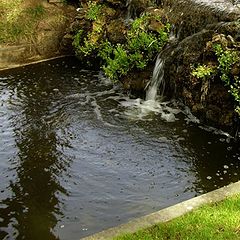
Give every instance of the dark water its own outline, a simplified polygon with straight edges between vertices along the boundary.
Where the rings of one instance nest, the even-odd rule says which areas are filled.
[[[240,147],[233,139],[201,129],[198,125],[187,120],[183,113],[174,114],[179,119],[171,123],[161,118],[162,114],[153,112],[140,118],[130,106],[132,102],[117,88],[100,79],[97,72],[83,71],[73,59],[61,59],[53,61],[7,71],[0,73],[0,216],[0,239],[59,239],[74,240],[126,221],[209,191],[235,181],[239,180]]]

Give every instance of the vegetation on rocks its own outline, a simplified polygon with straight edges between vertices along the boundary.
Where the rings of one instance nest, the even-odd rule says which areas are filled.
[[[73,44],[75,51],[76,55],[80,57],[82,59],[89,59],[94,58],[95,60],[95,56],[96,56],[102,41],[104,37],[105,30],[108,18],[112,18],[110,17],[115,14],[115,11],[103,4],[101,6],[99,3],[93,2],[88,2],[87,7],[87,9],[83,21],[90,22],[91,27],[88,32],[84,29],[79,29],[75,36],[74,37]]]
[[[74,39],[73,44],[76,54],[82,59],[89,59],[97,57],[106,76],[114,81],[118,80],[125,75],[134,70],[143,70],[148,66],[150,62],[153,62],[156,55],[161,49],[168,39],[170,29],[170,25],[167,21],[163,21],[161,17],[150,13],[145,13],[143,14],[132,22],[128,28],[127,24],[120,34],[124,36],[123,42],[113,42],[108,37],[109,33],[107,27],[108,20],[116,13],[112,9],[103,4],[95,3],[89,3],[85,18],[86,19],[91,21],[91,29],[87,34],[80,28]],[[154,30],[149,27],[154,20],[157,24],[157,26]],[[118,31],[114,27],[111,31]]]
[[[200,64],[195,67],[192,67],[192,75],[200,79],[204,79],[205,81],[211,79],[218,78],[222,80],[224,84],[228,89],[229,92],[233,98],[235,102],[236,108],[235,106],[235,110],[240,116],[240,52],[239,48],[240,46],[239,42],[235,42],[231,36],[228,36],[229,39],[223,34],[213,36],[212,41],[208,42],[206,47],[206,51],[212,52],[213,56],[212,61],[208,63],[208,65],[204,64]]]
[[[152,17],[147,14],[141,17],[136,19],[132,24],[130,29],[127,33],[126,39],[127,40],[125,44],[118,44],[114,45],[108,42],[103,43],[99,52],[98,56],[100,56],[102,60],[103,64],[103,70],[107,76],[111,79],[116,80],[125,75],[130,71],[136,69],[143,70],[154,58],[168,39],[168,35],[170,28],[169,23],[162,27],[159,31],[155,33],[148,31],[147,27],[148,25],[148,20]]]

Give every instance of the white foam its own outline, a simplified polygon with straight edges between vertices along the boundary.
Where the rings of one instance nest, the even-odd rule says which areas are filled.
[[[234,137],[230,135],[230,134],[219,129],[217,129],[213,127],[209,126],[200,126],[198,127],[206,131],[211,132],[217,135],[220,135],[225,136],[230,139],[233,139]],[[223,142],[223,140],[221,139],[219,140]]]
[[[162,52],[158,55],[153,72],[153,75],[150,83],[148,86],[146,93],[146,100],[156,100],[157,95],[159,88],[160,90],[159,96],[163,96],[164,90],[165,90],[164,71],[164,61],[162,58]]]
[[[109,85],[113,85],[113,83],[111,79],[106,77],[102,71],[100,71],[98,75],[98,78],[103,84],[108,86]]]
[[[162,102],[153,100],[149,100],[145,101],[139,98],[135,99],[129,99],[124,98],[126,99],[121,99],[120,103],[123,107],[127,108],[125,111],[125,115],[130,118],[132,119],[136,119],[148,121],[152,120],[155,115],[160,115],[160,117],[164,120],[168,122],[173,122],[179,119],[174,116],[178,114],[182,111],[179,109],[170,107],[171,102]]]

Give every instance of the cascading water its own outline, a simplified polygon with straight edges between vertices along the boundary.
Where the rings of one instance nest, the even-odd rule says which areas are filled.
[[[131,22],[135,17],[134,10],[132,3],[132,0],[127,0],[126,4],[127,10],[126,18],[125,21],[127,24]]]
[[[174,45],[174,44],[178,38],[178,31],[175,35],[176,28],[173,26],[172,30],[169,35],[169,42],[167,47],[158,54],[156,62],[154,68],[152,78],[150,83],[147,87],[146,96],[146,101],[150,100],[155,101],[157,97],[158,94],[161,100],[163,97],[164,92],[165,88],[164,71],[165,57],[171,54],[172,48],[170,47]]]
[[[129,107],[125,114],[132,118],[145,119],[152,120],[151,113],[160,114],[161,118],[168,122],[173,122],[178,119],[174,116],[181,112],[176,108],[174,102],[162,102],[164,95],[165,89],[164,68],[165,62],[167,58],[171,53],[173,49],[174,45],[172,41],[177,38],[174,38],[171,33],[170,38],[170,42],[168,46],[158,54],[153,73],[152,78],[147,88],[145,101],[141,99],[138,99],[125,102],[122,104]]]
[[[152,79],[150,83],[146,92],[146,101],[150,101],[149,100],[155,101],[157,96],[158,90],[159,88],[159,96],[162,97],[163,97],[164,89],[165,89],[164,72],[164,60],[162,56],[163,55],[162,53],[164,52],[161,52],[158,56],[156,61],[153,73]]]

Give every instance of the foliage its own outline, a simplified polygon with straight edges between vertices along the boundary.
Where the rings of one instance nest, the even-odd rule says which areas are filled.
[[[107,39],[103,41],[103,34],[104,24],[100,16],[101,10],[97,4],[91,3],[90,7],[87,13],[87,19],[94,20],[92,23],[92,31],[88,32],[87,36],[84,37],[83,31],[81,30],[76,34],[73,43],[77,55],[83,58],[97,55],[99,57],[102,64],[102,68],[107,77],[114,81],[115,81],[127,74],[130,70],[137,69],[143,70],[159,51],[168,39],[170,28],[170,24],[162,25],[163,27],[157,32],[148,31],[148,26],[150,19],[154,17],[148,13],[134,20],[126,35],[126,43],[122,44],[112,44]],[[155,17],[159,21],[159,17]]]
[[[89,2],[88,5],[88,10],[86,14],[87,19],[94,21],[96,21],[98,19],[101,12],[101,5],[97,4],[99,3],[93,2]]]
[[[105,62],[104,66],[102,67],[106,75],[107,76],[111,79],[117,79],[118,76],[124,75],[124,73],[128,71],[131,63],[130,59],[126,50],[122,44],[118,44],[115,46],[111,45],[111,43],[107,41],[103,43],[98,55],[102,58],[103,62]]]
[[[130,29],[127,34],[127,40],[125,44],[117,44],[115,47],[108,42],[103,43],[102,48],[99,52],[99,55],[102,59],[104,64],[103,69],[107,77],[113,80],[118,80],[122,76],[126,75],[130,70],[135,69],[144,69],[153,58],[160,50],[161,48],[167,41],[170,27],[168,24],[162,29],[157,33],[150,32],[147,28],[149,20],[151,16],[147,14],[141,17],[136,19],[132,24]]]
[[[195,68],[192,66],[191,65],[192,70],[191,75],[199,79],[209,78],[211,76],[216,73],[216,71],[214,67],[205,65],[199,65]]]
[[[219,65],[218,68],[220,70],[221,74],[221,78],[228,86],[231,85],[231,70],[234,64],[235,64],[240,61],[239,52],[237,51],[227,50],[223,50],[222,46],[220,44],[216,44],[213,46],[216,57],[217,55]]]
[[[236,108],[236,112],[240,113],[239,109],[240,105],[240,76],[233,76],[232,72],[231,71],[234,66],[235,65],[240,63],[240,54],[238,50],[230,49],[228,49],[224,50],[222,46],[219,44],[215,44],[213,47],[218,60],[218,69],[220,72],[220,76],[221,80],[225,83],[228,88],[229,86],[229,91],[233,97],[237,104]]]
[[[94,25],[92,31],[87,34],[87,36],[84,36],[84,34],[83,30],[80,29],[76,35],[74,36],[73,45],[75,49],[76,54],[81,57],[85,57],[93,55],[98,51],[100,45],[99,43],[101,40],[103,30],[101,22],[100,21],[95,23],[98,23]]]
[[[100,5],[94,2],[89,2],[88,5],[88,10],[86,14],[86,19],[92,21],[92,30],[85,34],[83,30],[81,28],[74,37],[73,44],[74,49],[75,47],[75,51],[76,55],[82,58],[92,56],[90,55],[95,55],[98,51],[100,44],[104,26],[104,20],[103,22],[100,16],[102,8],[102,5]]]
[[[229,91],[233,97],[236,103],[236,109],[235,107],[236,112],[240,114],[240,80],[239,75],[233,75],[232,72],[233,67],[238,64],[239,66],[240,60],[240,54],[238,50],[234,49],[229,49],[225,47],[225,50],[221,44],[214,44],[213,46],[213,50],[215,55],[217,59],[217,67],[204,65],[200,65],[200,64],[196,67],[191,66],[192,70],[191,75],[194,76],[199,79],[206,79],[216,75],[220,77],[220,78],[225,84],[229,89]]]

